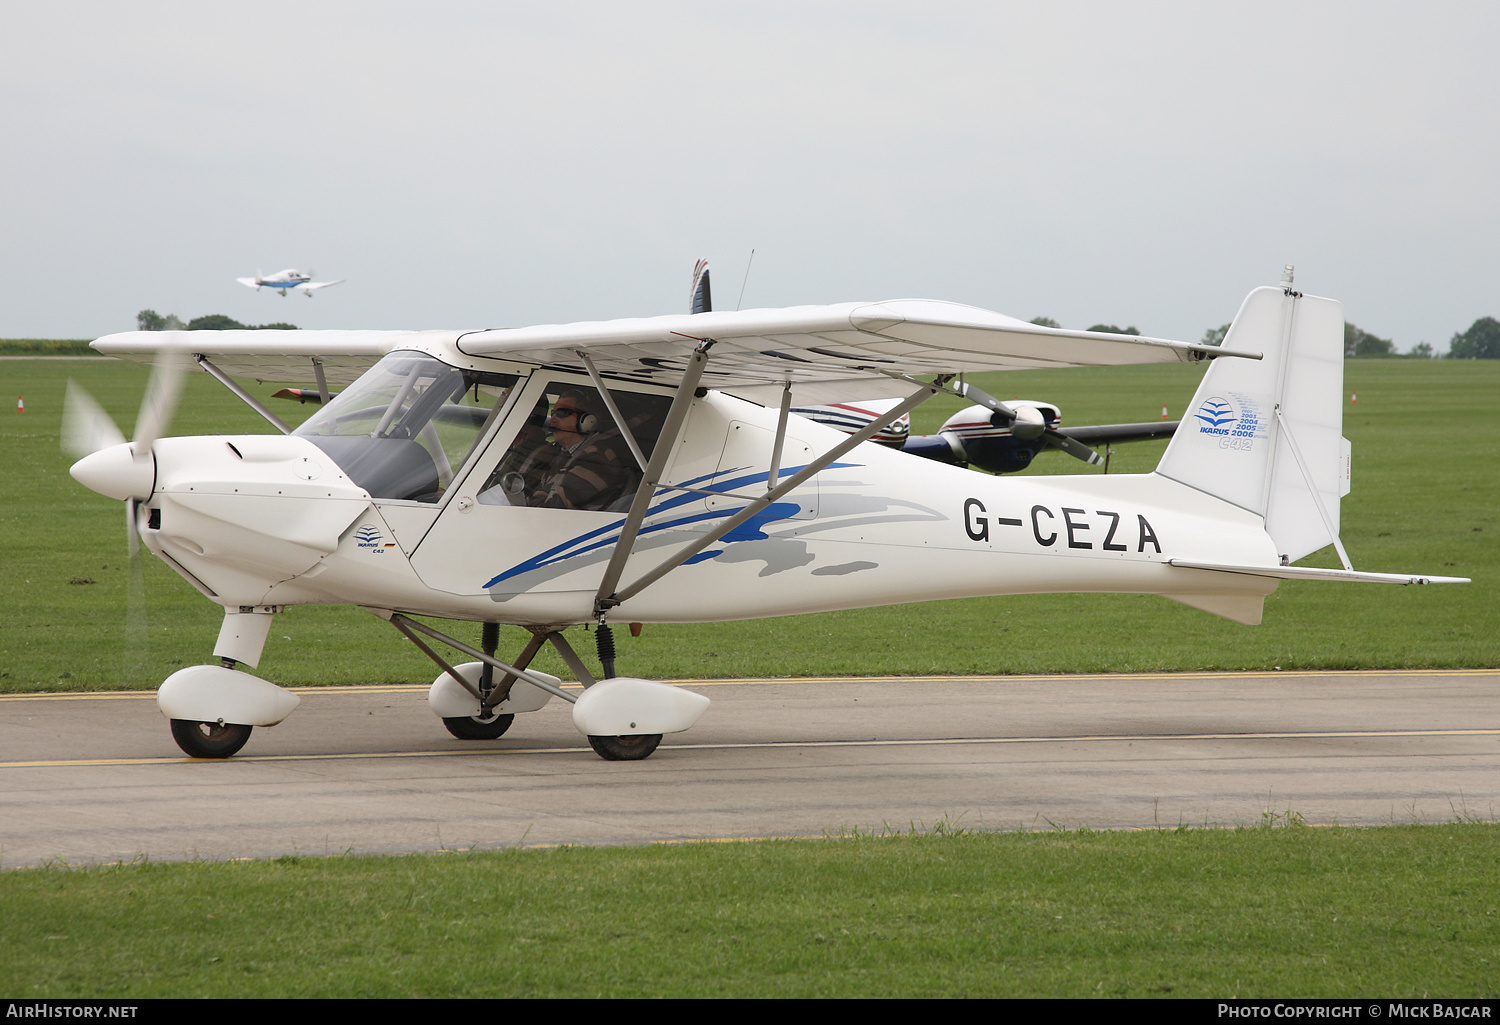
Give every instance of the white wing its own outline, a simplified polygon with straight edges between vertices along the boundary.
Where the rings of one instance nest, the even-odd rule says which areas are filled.
[[[310,297],[314,291],[344,282],[347,279],[338,279],[338,280],[323,282],[307,282],[301,285],[297,286],[297,290]]]
[[[924,300],[709,313],[478,331],[321,331],[134,332],[108,336],[92,343],[99,352],[150,363],[157,352],[172,349],[205,355],[228,374],[275,381],[305,381],[313,355],[324,359],[330,381],[345,383],[392,349],[429,343],[455,347],[460,354],[584,371],[578,352],[586,351],[602,373],[672,385],[680,380],[685,360],[703,339],[714,340],[702,384],[767,404],[778,404],[783,382],[791,383],[798,404],[838,401],[853,393],[872,399],[908,394],[912,387],[900,376],[1048,367],[1194,361],[1219,355],[1259,358],[1259,353],[1235,352],[1155,338],[1050,329],[973,307]]]
[[[240,283],[252,288],[256,288],[260,287],[260,283],[255,278],[241,277],[236,279]]]
[[[236,330],[228,331],[160,332],[128,332],[105,336],[93,342],[92,347],[103,354],[143,363],[154,363],[158,353],[172,351],[206,356],[220,369],[232,376],[279,382],[304,382],[313,378],[312,357],[318,357],[324,365],[327,380],[332,384],[350,384],[381,357],[395,348],[432,341],[451,343],[458,333],[452,331],[270,330]]]
[[[1195,361],[1224,354],[1217,348],[1146,337],[1043,328],[993,312],[952,303],[923,300],[895,301],[708,313],[475,332],[460,336],[457,347],[466,354],[581,369],[577,351],[585,350],[601,372],[672,383],[680,376],[682,361],[702,339],[714,340],[703,384],[764,403],[778,401],[783,382],[791,382],[795,399],[802,403],[835,401],[852,393],[874,398],[905,394],[911,387],[892,376],[1049,367]]]

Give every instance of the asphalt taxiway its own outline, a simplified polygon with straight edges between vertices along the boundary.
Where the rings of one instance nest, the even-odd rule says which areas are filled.
[[[1308,823],[1370,824],[1500,816],[1500,670],[728,681],[691,683],[714,702],[693,730],[667,738],[653,757],[636,763],[607,763],[593,754],[560,700],[518,719],[505,738],[484,742],[455,741],[426,707],[425,687],[308,688],[299,709],[281,726],[257,729],[242,753],[226,761],[190,761],[177,750],[151,693],[0,695],[0,866],[419,850],[573,843],[630,843],[933,828],[939,821],[983,829],[1255,825],[1296,815]]]

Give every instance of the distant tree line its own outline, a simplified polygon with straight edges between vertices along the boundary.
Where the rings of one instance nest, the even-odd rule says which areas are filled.
[[[213,314],[197,317],[184,324],[175,314],[161,315],[150,309],[143,309],[136,316],[139,331],[196,330],[299,330],[294,324],[281,322],[258,325],[243,324],[223,314]]]
[[[1475,321],[1467,331],[1455,334],[1451,340],[1447,358],[1460,359],[1491,359],[1500,358],[1500,323],[1491,317],[1484,317]]]
[[[1457,359],[1500,359],[1500,322],[1491,317],[1482,317],[1474,322],[1467,331],[1454,333],[1444,358]],[[1437,358],[1431,343],[1420,342],[1407,353],[1397,353],[1393,340],[1381,338],[1346,320],[1344,328],[1344,357]],[[1206,331],[1199,344],[1213,346],[1222,345],[1231,324],[1226,323]],[[1139,334],[1135,327],[1120,328],[1114,325],[1098,324],[1087,330],[1126,334]],[[1056,321],[1047,317],[1036,317],[1030,323],[1053,328],[1061,327]]]
[[[1122,328],[1116,325],[1100,323],[1087,328],[1088,331],[1130,335],[1140,335],[1140,331],[1134,326]],[[1042,316],[1034,318],[1029,322],[1035,325],[1052,328],[1061,328],[1060,324],[1051,318]]]

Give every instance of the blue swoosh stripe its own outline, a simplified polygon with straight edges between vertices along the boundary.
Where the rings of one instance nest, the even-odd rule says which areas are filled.
[[[482,585],[485,590],[513,577],[605,547],[618,542],[620,530],[626,521],[622,519],[575,537],[536,555],[498,574]],[[735,509],[700,513],[644,527],[639,531],[642,535],[705,520],[729,517],[740,511]],[[706,485],[708,489],[720,494],[765,478],[765,474],[757,472]],[[649,508],[646,516],[652,516],[702,499],[701,495],[686,493],[665,500]],[[774,503],[762,511],[763,516],[773,510],[790,508],[791,512],[764,517],[770,519],[787,518],[801,508],[792,503]],[[725,537],[728,541],[757,539],[751,536],[738,536],[763,517],[758,515]],[[717,476],[720,470],[683,482],[686,486],[696,486]],[[780,473],[789,477],[805,468],[804,465],[784,468]],[[827,469],[854,467],[863,464],[849,463],[832,463]],[[614,534],[590,544],[585,543],[608,534]],[[745,468],[739,467],[722,472],[735,473]],[[766,535],[757,531],[759,538]]]

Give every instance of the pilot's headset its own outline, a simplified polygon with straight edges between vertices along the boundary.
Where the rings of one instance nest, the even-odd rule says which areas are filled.
[[[573,407],[579,410],[576,425],[577,433],[584,435],[594,434],[601,426],[600,416],[595,412],[596,404],[586,393],[575,390],[571,390],[559,396],[559,404],[565,399],[571,399]]]

